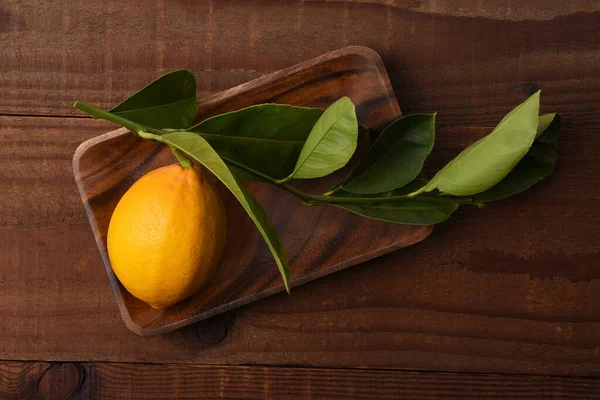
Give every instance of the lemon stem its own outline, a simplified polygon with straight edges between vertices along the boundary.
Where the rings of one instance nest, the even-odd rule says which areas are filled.
[[[171,146],[169,146],[179,163],[183,168],[189,168],[193,167],[193,164],[189,158],[187,158],[185,154],[180,150]]]

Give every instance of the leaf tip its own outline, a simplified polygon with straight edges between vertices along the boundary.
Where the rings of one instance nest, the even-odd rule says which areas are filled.
[[[355,107],[355,105],[352,100],[348,97],[347,96],[343,96],[333,103],[341,102],[348,103],[348,105],[352,105],[352,107]]]

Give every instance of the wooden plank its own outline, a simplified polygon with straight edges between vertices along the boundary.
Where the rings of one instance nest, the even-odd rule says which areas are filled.
[[[20,117],[0,117],[0,359],[262,364],[343,367],[400,368],[509,373],[600,375],[600,240],[598,203],[600,171],[596,158],[600,151],[599,131],[574,129],[563,131],[556,175],[520,196],[479,209],[464,209],[437,227],[431,237],[417,245],[297,288],[291,296],[279,295],[266,299],[196,328],[192,327],[147,340],[131,334],[122,322],[72,176],[71,157],[78,143],[112,128],[108,123],[87,119]],[[431,172],[468,144],[488,132],[488,128],[438,128],[437,144],[427,168]]]
[[[54,364],[42,362],[0,362],[0,396],[4,399],[33,399],[40,395],[46,399],[62,399],[72,395],[71,399],[113,399],[118,398],[145,399],[195,399],[200,398],[223,399],[375,399],[379,400],[403,398],[420,399],[480,399],[484,398],[507,399],[543,398],[548,399],[597,399],[600,395],[600,379],[596,378],[471,374],[407,372],[396,371],[275,367],[210,366],[165,364],[128,364],[108,363]]]
[[[438,111],[438,123],[444,125],[492,126],[515,104],[537,88],[543,88],[543,111],[561,111],[567,126],[583,128],[600,126],[600,4],[583,0],[566,1],[558,0],[503,3],[471,0],[451,1],[395,2],[384,0],[309,2],[233,2],[200,1],[157,2],[152,8],[144,1],[82,3],[75,0],[64,0],[60,7],[48,0],[31,3],[21,0],[4,0],[0,19],[0,114],[81,115],[70,107],[75,99],[82,99],[106,108],[116,103],[164,71],[185,67],[194,71],[198,79],[200,96],[205,96],[338,48],[353,44],[369,46],[381,54],[389,71],[401,108],[407,112]]]

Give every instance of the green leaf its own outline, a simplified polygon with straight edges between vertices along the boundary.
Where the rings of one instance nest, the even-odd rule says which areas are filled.
[[[229,168],[231,172],[238,181],[247,182],[269,182],[269,181],[249,172],[246,170],[234,165],[228,163],[224,160]]]
[[[547,129],[551,124],[554,120],[557,114],[555,113],[549,113],[551,114],[546,114],[539,116],[538,121],[538,125],[536,135],[536,139],[540,137]]]
[[[403,199],[364,204],[362,203],[331,203],[331,205],[338,207],[369,218],[386,222],[411,225],[427,225],[436,224],[445,220],[458,208],[458,203],[449,198],[431,198],[427,196],[420,196],[416,198]]]
[[[160,136],[160,141],[180,150],[196,160],[215,175],[232,193],[244,208],[259,230],[274,257],[283,279],[287,291],[289,292],[289,266],[285,248],[272,223],[262,207],[242,185],[238,182],[225,163],[205,139],[198,135],[191,132],[179,131]]]
[[[368,152],[355,168],[348,178],[346,178],[340,187],[345,191],[358,194],[372,194],[386,192],[403,186],[415,179],[421,170],[425,160],[433,148],[435,136],[435,114],[416,114],[405,116],[397,120],[385,129],[378,137]]]
[[[418,190],[429,182],[425,179],[417,178],[402,187],[389,192],[388,196],[407,195]]]
[[[380,202],[358,203],[326,203],[344,209],[362,216],[386,222],[413,225],[429,225],[441,222],[448,218],[458,207],[459,203],[450,198],[439,196],[439,194],[423,194],[416,198],[399,199],[389,200],[391,196],[404,196],[417,190],[427,184],[427,180],[417,178],[400,188],[374,196],[366,194],[355,194],[343,191],[337,192],[334,197],[375,198],[380,198]]]
[[[286,178],[282,182],[292,179],[309,179],[325,176],[343,167],[350,159],[357,147],[358,133],[358,124],[355,112],[355,106],[349,98],[342,97],[327,108],[313,127],[302,149],[292,173]]]
[[[293,171],[296,161],[312,128],[323,113],[322,109],[301,107],[279,104],[262,104],[223,114],[210,118],[186,130],[199,134],[208,141],[213,148],[222,156],[245,165],[255,170],[277,179],[285,178]],[[251,179],[250,175],[245,174],[246,179]]]
[[[421,191],[430,191],[437,189],[444,193],[459,196],[467,196],[483,192],[501,181],[527,153],[533,142],[537,133],[540,91],[538,91],[504,117],[492,133],[471,145],[439,171]]]
[[[545,129],[541,132],[541,136],[535,141],[526,155],[506,177],[496,185],[485,191],[474,196],[474,199],[485,202],[490,202],[503,199],[514,195],[526,190],[552,173],[557,157],[557,153],[560,125],[560,116],[556,114],[548,114],[540,117],[540,126],[542,126],[542,120],[547,120],[551,116],[551,123],[547,124],[544,123]]]
[[[428,182],[426,179],[417,178],[405,185],[400,188],[390,191],[376,194],[376,197],[381,197],[382,199],[386,197],[394,196],[407,195],[416,191],[425,186]],[[359,194],[347,192],[343,190],[338,191],[340,192],[336,192],[331,196],[338,197],[373,197],[373,194]]]
[[[184,129],[192,124],[197,112],[196,82],[194,76],[190,71],[182,69],[165,74],[152,82],[113,108],[109,112],[117,115],[139,124],[152,128],[159,129],[165,128]]]

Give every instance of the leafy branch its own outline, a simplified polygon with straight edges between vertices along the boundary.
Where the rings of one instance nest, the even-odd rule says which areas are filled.
[[[252,169],[238,162],[222,157],[223,160],[229,165],[241,168],[249,173],[254,175],[264,181],[266,181],[296,196],[307,205],[330,205],[334,204],[369,203],[376,203],[384,201],[405,200],[409,200],[413,198],[407,194],[400,195],[398,194],[394,195],[387,193],[383,193],[379,195],[369,196],[354,196],[350,194],[343,196],[334,196],[331,194],[319,195],[315,195],[301,191],[289,185]],[[451,198],[439,196],[427,196],[432,202],[438,201],[443,203],[449,201],[455,202],[458,204],[466,204],[479,206],[483,206],[483,202],[465,198]]]
[[[143,139],[159,142],[169,146],[182,167],[192,167],[191,158],[210,171],[231,191],[252,219],[272,253],[289,292],[289,266],[285,248],[266,212],[244,187],[241,181],[259,181],[274,185],[294,195],[308,206],[335,206],[368,218],[391,223],[429,225],[445,221],[461,204],[481,207],[486,203],[518,194],[552,173],[556,157],[560,117],[554,113],[538,117],[540,93],[536,93],[509,113],[490,134],[475,142],[447,164],[429,182],[419,178],[424,162],[433,148],[435,137],[435,114],[418,114],[403,116],[384,129],[350,174],[323,194],[314,194],[301,191],[290,184],[292,180],[324,177],[345,166],[356,151],[359,134],[364,128],[358,123],[353,102],[344,96],[325,110],[277,104],[262,104],[215,116],[191,127],[197,112],[196,86],[194,77],[188,70],[177,70],[159,78],[109,111],[105,111],[79,101],[73,106],[95,118],[106,119],[128,129]]]

